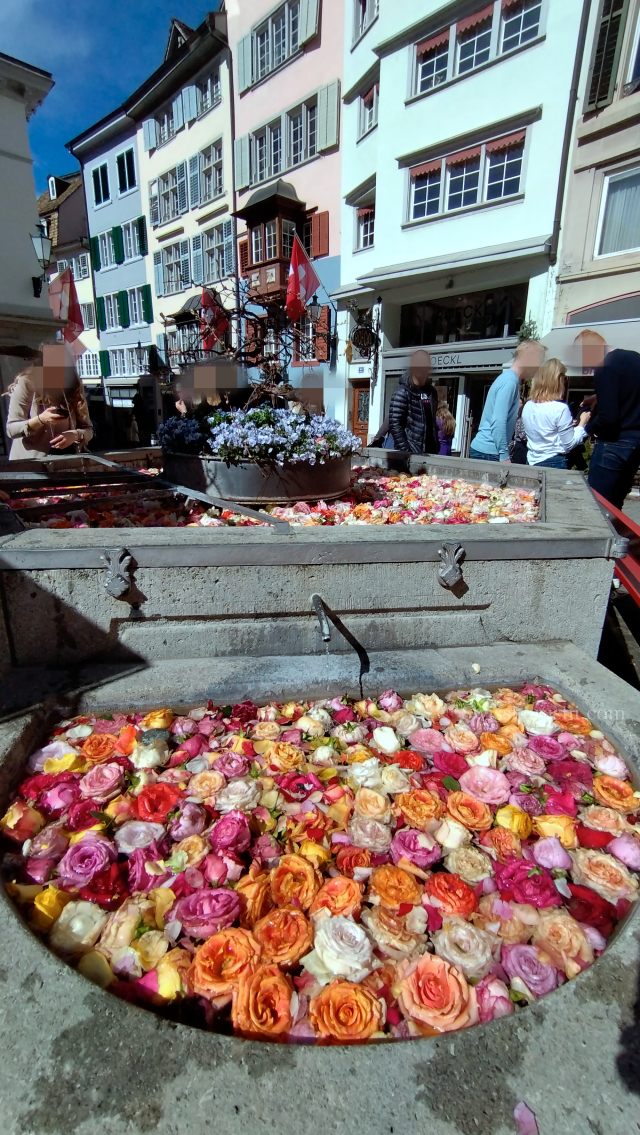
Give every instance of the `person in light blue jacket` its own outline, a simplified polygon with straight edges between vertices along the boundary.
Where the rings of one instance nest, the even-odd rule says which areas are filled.
[[[509,445],[513,437],[519,406],[521,382],[531,379],[544,361],[545,348],[536,340],[525,340],[519,344],[509,368],[502,372],[494,381],[489,390],[478,430],[471,443],[469,457],[482,460],[510,462]]]

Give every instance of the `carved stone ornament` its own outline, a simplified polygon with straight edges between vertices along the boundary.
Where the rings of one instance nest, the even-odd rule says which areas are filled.
[[[465,557],[465,551],[462,545],[446,542],[438,550],[441,562],[437,572],[438,581],[445,589],[453,589],[463,578],[460,566]]]
[[[107,573],[104,585],[108,594],[117,599],[121,598],[129,592],[133,584],[133,573],[131,569],[132,557],[125,548],[116,548],[118,549],[107,550],[102,554],[101,559],[107,569]]]

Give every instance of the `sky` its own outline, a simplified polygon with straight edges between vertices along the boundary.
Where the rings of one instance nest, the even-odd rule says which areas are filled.
[[[0,51],[51,72],[56,84],[30,120],[29,130],[37,192],[45,190],[48,174],[66,174],[78,166],[65,147],[65,143],[115,108],[162,63],[172,16],[193,27],[201,23],[207,11],[217,8],[217,0],[146,0],[71,0],[55,4],[48,0],[0,0]]]

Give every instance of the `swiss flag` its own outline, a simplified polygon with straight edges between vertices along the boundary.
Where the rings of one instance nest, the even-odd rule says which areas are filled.
[[[295,235],[292,250],[285,307],[289,319],[293,322],[297,321],[303,314],[308,302],[320,286],[320,281],[297,235]]]
[[[63,331],[63,338],[71,344],[84,330],[84,325],[71,268],[67,268],[54,279],[49,286],[48,291],[50,307],[54,316],[65,324]]]
[[[202,349],[206,351],[212,351],[215,344],[225,333],[229,325],[229,319],[224,309],[207,289],[203,287],[202,291],[200,313],[200,334],[202,342]]]

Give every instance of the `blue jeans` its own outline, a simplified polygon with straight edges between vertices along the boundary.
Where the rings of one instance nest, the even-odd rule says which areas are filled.
[[[498,455],[494,455],[481,452],[475,449],[472,445],[469,452],[469,456],[471,459],[498,462],[499,460]]]
[[[539,468],[540,467],[544,467],[566,469],[568,465],[566,456],[562,455],[555,455],[540,462],[535,463],[533,467]]]
[[[640,465],[640,434],[630,434],[614,442],[596,441],[591,458],[588,477],[588,484],[615,507],[622,509],[626,497],[632,486],[635,475]]]

